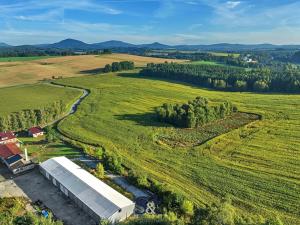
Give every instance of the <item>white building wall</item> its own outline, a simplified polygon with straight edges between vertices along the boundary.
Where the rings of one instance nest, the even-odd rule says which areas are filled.
[[[132,204],[132,205],[125,207],[121,209],[112,215],[109,219],[110,221],[114,223],[119,221],[123,221],[124,220],[134,213],[135,205],[136,204]]]

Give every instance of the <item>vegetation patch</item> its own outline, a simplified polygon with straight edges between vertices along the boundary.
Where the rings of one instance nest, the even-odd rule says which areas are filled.
[[[231,103],[227,101],[219,105],[214,106],[208,105],[208,99],[201,97],[195,97],[197,98],[185,104],[179,105],[178,104],[174,105],[166,103],[161,106],[155,109],[157,117],[160,121],[165,122],[179,126],[177,127],[192,128],[199,127],[205,124],[213,121],[219,119],[224,118],[228,116],[237,111],[237,107]]]
[[[0,198],[0,224],[5,225],[33,225],[37,224],[42,225],[63,225],[63,223],[59,221],[54,221],[51,214],[50,214],[48,218],[46,218],[42,216],[32,212],[28,210],[26,210],[28,205],[30,206],[30,204],[27,199],[23,198],[12,197],[10,198]]]
[[[220,119],[209,123],[199,127],[192,129],[165,128],[162,128],[158,133],[156,137],[157,143],[164,145],[167,145],[173,148],[180,147],[194,147],[200,145],[213,138],[225,133],[229,132],[234,129],[236,129],[252,122],[259,119],[259,116],[255,114],[251,114],[247,113],[238,112],[228,116],[224,119]]]

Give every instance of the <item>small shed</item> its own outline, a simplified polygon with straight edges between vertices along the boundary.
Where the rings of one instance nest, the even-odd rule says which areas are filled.
[[[36,137],[44,135],[44,132],[41,127],[37,126],[38,127],[33,127],[28,130],[28,132],[29,136]]]

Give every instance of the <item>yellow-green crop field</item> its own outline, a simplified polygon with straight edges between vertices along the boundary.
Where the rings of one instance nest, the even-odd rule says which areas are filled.
[[[63,133],[72,138],[86,143],[99,144],[112,151],[118,152],[125,160],[126,165],[144,172],[154,178],[167,184],[171,188],[183,194],[191,200],[200,205],[215,202],[226,194],[231,195],[235,206],[242,212],[248,214],[261,214],[266,217],[276,214],[287,224],[294,225],[300,222],[300,95],[226,92],[203,89],[183,84],[147,78],[142,78],[135,72],[131,73],[109,74],[62,79],[56,82],[88,89],[92,92],[80,105],[77,112],[61,122],[58,127]],[[172,134],[176,139],[174,128],[157,122],[153,116],[153,108],[167,102],[172,103],[183,103],[198,96],[202,96],[216,102],[228,100],[236,104],[240,111],[261,114],[264,119],[255,121],[214,138],[200,145],[170,145],[160,139],[161,135]],[[181,133],[177,134],[179,141]]]

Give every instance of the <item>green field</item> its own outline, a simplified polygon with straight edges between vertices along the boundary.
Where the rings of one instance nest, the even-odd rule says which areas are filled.
[[[30,61],[44,59],[55,57],[59,57],[57,56],[33,56],[29,57],[0,57],[0,62],[13,62],[26,61]]]
[[[91,90],[91,94],[82,103],[75,114],[67,118],[59,124],[59,129],[68,136],[83,142],[99,144],[122,155],[128,166],[145,172],[150,176],[166,183],[172,188],[182,193],[197,204],[212,203],[228,193],[232,196],[234,205],[242,212],[252,214],[261,214],[265,216],[279,215],[285,223],[293,225],[300,223],[300,212],[299,208],[300,194],[300,95],[268,94],[225,92],[202,89],[181,84],[140,77],[136,74],[123,73],[118,75],[112,74],[65,79],[56,82],[87,88]],[[153,118],[153,108],[161,105],[166,102],[173,103],[183,103],[197,96],[202,96],[216,102],[221,102],[226,99],[236,104],[241,111],[257,113],[263,116],[263,120],[254,122],[219,136],[203,144],[186,146],[171,146],[157,141],[157,137],[163,134],[173,135],[174,131],[172,127],[156,122]]]
[[[208,61],[200,60],[201,61],[196,61],[186,62],[186,64],[193,64],[200,65],[198,64],[213,65],[223,65],[220,63],[212,61]]]
[[[56,101],[63,100],[66,105],[71,105],[82,93],[81,91],[73,89],[57,87],[52,85],[44,84],[37,84],[33,85],[27,85],[4,88],[0,88],[0,115],[5,115],[27,109],[34,109],[41,108],[47,106]]]
[[[231,55],[235,58],[239,57],[241,55],[237,53],[232,53],[218,52],[209,52],[213,55],[218,56],[227,56]]]

